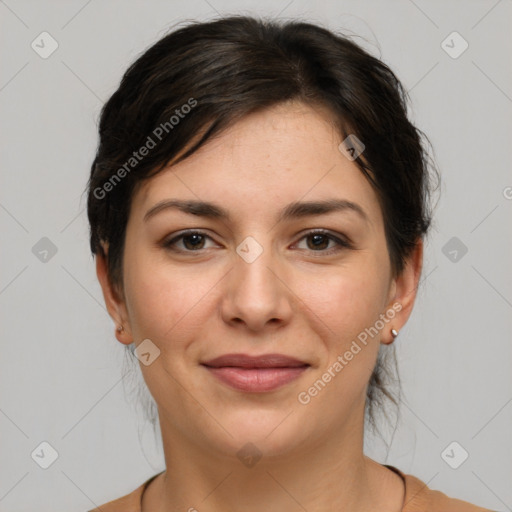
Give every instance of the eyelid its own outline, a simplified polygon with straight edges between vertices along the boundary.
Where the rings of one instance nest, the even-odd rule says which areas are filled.
[[[295,245],[307,237],[313,235],[317,234],[324,235],[328,238],[336,243],[337,247],[325,250],[321,250],[317,251],[312,250],[308,251],[312,253],[317,253],[320,255],[329,255],[340,251],[344,249],[353,249],[354,246],[350,239],[344,235],[340,234],[336,234],[327,229],[321,228],[314,228],[308,230],[302,234],[298,241]]]
[[[313,253],[317,253],[320,255],[328,255],[344,249],[353,249],[354,247],[353,243],[344,235],[339,235],[323,228],[314,228],[303,232],[298,241],[293,244],[296,245],[304,239],[312,235],[319,234],[324,235],[337,244],[337,247],[326,250],[317,250],[319,251],[309,250],[308,252]],[[167,249],[182,253],[201,253],[204,249],[193,250],[173,249],[173,245],[184,237],[196,234],[212,240],[214,239],[208,234],[204,230],[191,228],[180,232],[170,239],[164,239],[161,245]]]
[[[190,228],[186,230],[182,231],[175,235],[170,238],[166,237],[160,244],[165,248],[176,252],[187,253],[200,253],[203,249],[195,251],[191,250],[175,249],[174,250],[172,246],[183,238],[195,234],[200,235],[213,241],[213,238],[207,233],[199,229]]]

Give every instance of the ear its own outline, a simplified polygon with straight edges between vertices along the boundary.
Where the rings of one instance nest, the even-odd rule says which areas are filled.
[[[115,322],[115,335],[118,341],[127,345],[133,342],[125,301],[122,296],[112,285],[108,277],[107,268],[108,246],[102,243],[104,254],[98,252],[96,256],[96,271],[99,282],[101,286],[108,313]],[[117,331],[120,326],[124,327],[122,331]]]
[[[412,312],[415,300],[423,263],[423,240],[420,238],[408,259],[404,268],[401,274],[392,280],[390,290],[390,296],[388,305],[386,311],[394,310],[396,314],[389,322],[389,326],[387,331],[383,333],[381,343],[386,344],[391,344],[394,340],[391,329],[398,331],[404,326]]]

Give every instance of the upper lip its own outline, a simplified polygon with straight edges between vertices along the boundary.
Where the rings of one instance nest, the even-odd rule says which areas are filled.
[[[210,367],[231,367],[254,368],[283,368],[309,366],[309,364],[294,358],[280,354],[266,354],[258,356],[251,356],[244,354],[234,354],[226,354],[202,363],[204,365]]]

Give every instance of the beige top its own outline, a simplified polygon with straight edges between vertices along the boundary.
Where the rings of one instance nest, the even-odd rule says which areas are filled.
[[[488,509],[482,508],[464,501],[448,497],[443,493],[439,491],[429,489],[421,480],[411,475],[405,474],[393,466],[384,465],[401,476],[404,481],[405,487],[405,496],[404,505],[401,512],[493,512]],[[142,495],[145,489],[148,485],[158,474],[153,476],[136,489],[129,494],[105,504],[100,507],[87,512],[141,512]]]

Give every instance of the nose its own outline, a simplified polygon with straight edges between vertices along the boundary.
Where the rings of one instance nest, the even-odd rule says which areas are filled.
[[[221,309],[222,319],[231,325],[243,327],[251,331],[256,332],[266,329],[276,329],[290,322],[292,313],[293,293],[287,279],[286,271],[283,265],[279,264],[272,250],[266,246],[245,246],[241,243],[234,258],[234,266],[226,277],[224,294]],[[259,253],[255,260],[251,251]]]

